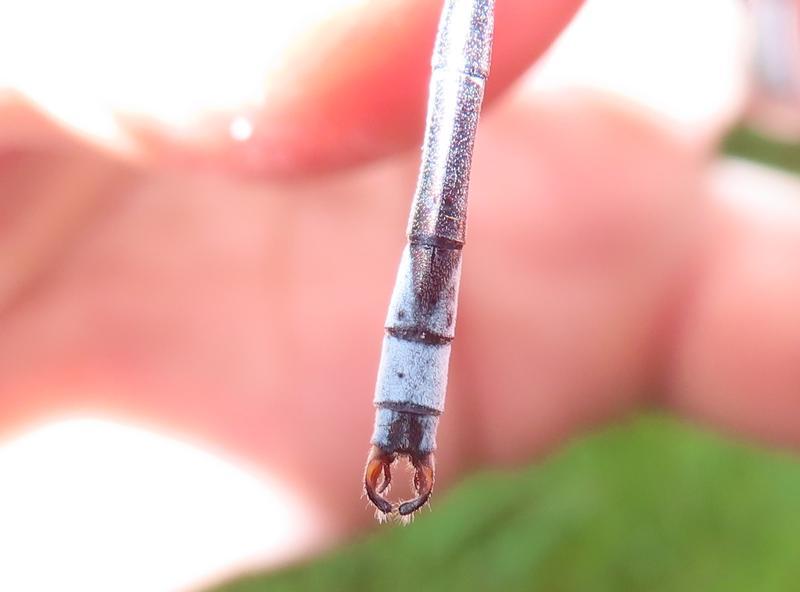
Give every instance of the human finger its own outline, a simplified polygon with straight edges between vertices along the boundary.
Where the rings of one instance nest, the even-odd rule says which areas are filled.
[[[41,22],[38,2],[22,4],[2,25],[0,51],[21,57],[0,70],[0,80],[70,133],[133,158],[220,167],[261,176],[325,170],[388,154],[416,142],[421,134],[430,55],[440,4],[426,0],[399,0],[367,3],[344,0],[327,5],[303,3],[274,5],[244,0],[223,6],[187,3],[142,2],[123,7],[85,0],[64,11],[47,5],[50,26]],[[539,3],[513,0],[498,3],[494,70],[487,94],[497,95],[546,49],[580,4],[580,0]],[[36,36],[27,34],[44,26],[48,29]],[[140,31],[147,31],[147,44],[141,44]]]
[[[800,253],[800,180],[793,176],[744,162],[728,161],[715,166],[709,181],[713,222],[698,261],[698,281],[683,305],[685,317],[678,330],[671,353],[667,391],[669,405],[696,421],[713,425],[726,432],[792,448],[800,446],[800,431],[797,420],[800,415],[800,364],[800,313],[796,304],[800,295],[800,269],[797,264]]]

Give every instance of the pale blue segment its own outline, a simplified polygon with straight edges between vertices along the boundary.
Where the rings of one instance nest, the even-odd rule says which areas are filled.
[[[395,286],[390,303],[386,321],[386,327],[414,327],[421,328],[437,335],[452,338],[455,333],[455,322],[457,310],[457,298],[461,266],[459,253],[457,263],[454,267],[454,271],[441,291],[440,297],[429,311],[422,311],[420,305],[419,298],[415,292],[410,251],[411,246],[407,245],[404,250],[398,271]]]
[[[384,404],[412,405],[431,409],[441,413],[444,409],[445,396],[450,350],[450,344],[434,345],[405,340],[386,335],[384,339],[375,395],[374,403],[379,406]]]

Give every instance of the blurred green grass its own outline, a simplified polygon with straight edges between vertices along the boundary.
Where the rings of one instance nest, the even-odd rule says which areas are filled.
[[[792,143],[785,141],[780,141],[766,136],[751,128],[741,126],[734,129],[724,140],[721,147],[721,151],[727,154],[753,160],[790,171],[800,173],[800,143]]]
[[[310,563],[293,566],[276,573],[247,575],[217,588],[215,592],[350,591],[373,590],[384,592],[415,590],[593,592],[784,592],[800,590],[800,459],[723,439],[662,415],[650,414],[589,434],[539,464],[518,471],[488,471],[473,476],[447,494],[435,497],[435,512],[425,512],[408,528],[384,528],[366,538]],[[781,144],[742,127],[729,134],[722,147],[725,152],[800,172],[800,145]]]

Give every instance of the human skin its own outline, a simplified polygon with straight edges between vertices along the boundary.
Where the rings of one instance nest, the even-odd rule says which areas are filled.
[[[312,49],[298,48],[286,86],[294,93],[264,99],[254,140],[241,146],[216,131],[183,135],[165,126],[119,115],[134,149],[115,150],[78,130],[61,130],[11,91],[1,99],[0,251],[5,271],[0,284],[0,430],[8,435],[38,419],[76,410],[98,410],[135,418],[215,444],[278,476],[305,500],[315,520],[308,548],[341,540],[373,520],[357,495],[373,415],[371,401],[385,314],[419,162],[413,147],[421,135],[430,43],[436,17],[434,3],[418,0],[374,5],[401,24],[394,35],[382,35],[382,19],[369,20],[355,41],[331,49],[333,57],[321,65]],[[714,160],[716,144],[732,114],[692,134],[675,130],[654,115],[598,94],[536,95],[523,89],[501,97],[507,86],[538,57],[580,4],[519,2],[498,5],[495,55],[487,109],[476,141],[467,242],[446,412],[441,423],[437,491],[476,466],[532,460],[585,429],[644,407],[658,406],[726,432],[790,447],[800,444],[800,308],[800,204],[791,199],[796,181]]]

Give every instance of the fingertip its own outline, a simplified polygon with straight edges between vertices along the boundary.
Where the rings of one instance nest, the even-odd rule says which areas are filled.
[[[800,375],[797,363],[800,347],[800,311],[796,304],[800,295],[800,276],[796,263],[800,254],[800,207],[797,202],[800,183],[796,177],[748,163],[726,161],[712,169],[708,237],[702,254],[700,280],[687,298],[685,319],[674,345],[672,373],[667,402],[686,416],[729,432],[784,446],[800,447],[800,431],[796,421],[800,408]]]
[[[103,27],[71,22],[70,35],[79,40],[44,70],[33,57],[16,83],[44,117],[54,123],[67,141],[88,143],[122,159],[153,165],[173,164],[258,177],[282,177],[327,172],[391,154],[419,143],[423,132],[431,53],[442,2],[427,0],[397,0],[367,3],[343,0],[324,10],[285,6],[279,8],[243,1],[226,8],[198,7],[189,26],[182,11],[156,3],[145,3],[129,10],[131,20],[153,28],[146,52],[137,50],[138,39],[109,15],[101,12],[96,17]],[[496,97],[544,51],[581,4],[580,0],[549,2],[506,0],[497,3],[495,47],[487,98]],[[67,88],[54,83],[53,67],[63,68],[74,84]],[[18,15],[14,27],[26,28],[35,16],[30,9]],[[49,128],[41,141],[52,142],[56,136]],[[60,42],[61,29],[53,30],[53,43]],[[181,30],[180,43],[176,43],[175,30]],[[104,52],[93,49],[102,40]],[[1,117],[6,122],[24,118]]]
[[[304,39],[289,55],[287,66],[275,72],[262,103],[240,111],[213,114],[202,121],[202,133],[175,137],[141,120],[128,126],[145,153],[160,159],[220,168],[244,175],[260,177],[281,177],[322,173],[389,155],[420,142],[424,126],[431,53],[441,3],[425,0],[365,4],[369,7],[340,12]],[[495,46],[492,71],[487,88],[487,99],[498,96],[543,53],[580,6],[581,0],[541,3],[518,0],[497,3]]]
[[[352,30],[346,45],[336,47],[325,60],[298,70],[301,74],[295,82],[306,90],[292,103],[280,98],[268,103],[253,135],[258,150],[265,158],[265,169],[272,171],[323,171],[381,157],[409,147],[421,141],[424,125],[431,54],[441,3],[416,0],[404,3],[387,3],[386,8],[365,21],[362,30]],[[542,3],[515,0],[497,3],[492,68],[487,85],[487,101],[497,97],[542,54],[580,6],[580,0]],[[253,152],[251,147],[241,146],[244,153]]]

